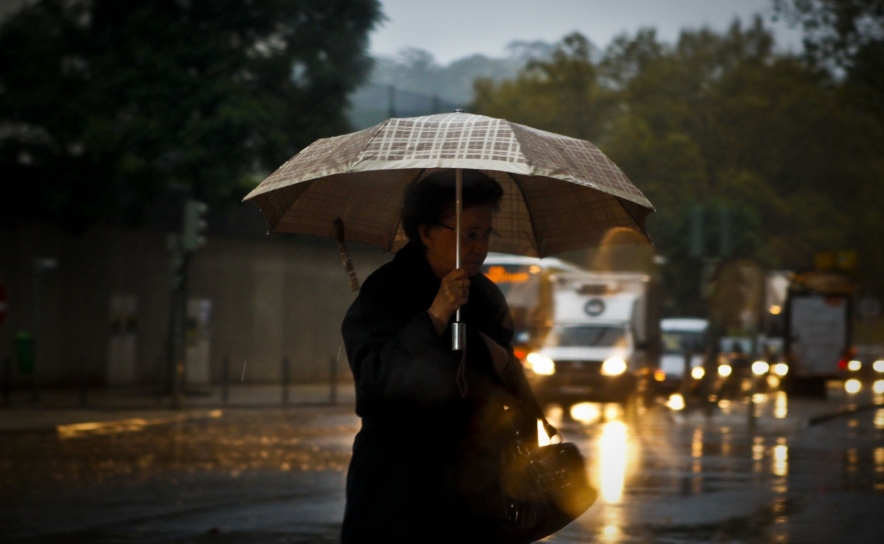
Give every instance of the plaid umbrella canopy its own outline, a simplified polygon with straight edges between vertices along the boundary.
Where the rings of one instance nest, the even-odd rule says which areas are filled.
[[[340,218],[346,226],[345,239],[394,252],[408,241],[399,221],[404,189],[409,182],[439,169],[479,169],[497,180],[505,192],[493,226],[500,236],[489,250],[540,257],[597,245],[608,230],[619,227],[637,231],[646,240],[645,220],[654,207],[611,160],[592,143],[485,116],[457,112],[413,118],[395,118],[355,133],[318,140],[287,161],[244,198],[257,203],[273,232],[335,237],[334,222]]]

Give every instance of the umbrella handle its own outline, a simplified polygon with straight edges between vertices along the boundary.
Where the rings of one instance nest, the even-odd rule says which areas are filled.
[[[455,268],[461,269],[461,227],[462,205],[462,169],[458,168],[455,170],[456,188],[455,202],[456,220],[456,226],[455,230],[456,240]],[[452,350],[459,351],[464,349],[466,329],[465,324],[461,322],[461,311],[459,307],[456,312],[455,320],[452,326]]]

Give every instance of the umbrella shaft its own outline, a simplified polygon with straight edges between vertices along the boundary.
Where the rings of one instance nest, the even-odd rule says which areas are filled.
[[[455,209],[456,213],[456,247],[455,264],[457,269],[461,269],[461,243],[462,195],[462,169],[458,168],[455,175],[456,181]],[[455,322],[452,328],[452,350],[462,350],[465,336],[465,326],[461,322],[461,309],[458,307],[455,318]]]
[[[456,203],[455,201],[456,214],[456,268],[461,269],[461,252],[462,210],[462,169],[458,168],[456,171]],[[456,314],[455,322],[460,322],[461,317],[460,312],[460,308],[458,308]]]

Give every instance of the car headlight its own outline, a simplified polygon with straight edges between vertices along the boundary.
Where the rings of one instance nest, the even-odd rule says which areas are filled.
[[[873,364],[873,368],[876,372],[883,373],[884,373],[884,360],[876,360]]]
[[[856,371],[860,370],[862,366],[862,362],[858,360],[850,360],[848,363],[848,370],[852,371]]]
[[[718,374],[722,377],[727,377],[731,375],[732,373],[732,369],[731,365],[727,364],[721,364],[718,368]]]
[[[526,359],[529,364],[532,371],[539,375],[551,375],[555,373],[555,364],[552,359],[539,353],[533,352],[528,354],[527,359]]]
[[[705,375],[705,370],[702,366],[698,366],[691,369],[691,375],[695,380],[699,380],[702,379]]]
[[[769,363],[759,360],[752,363],[751,369],[754,375],[759,376],[766,374],[769,371],[770,367]]]
[[[622,358],[613,357],[605,360],[602,365],[601,370],[602,375],[609,376],[617,376],[623,374],[627,368],[627,364]]]
[[[787,364],[782,362],[780,363],[776,363],[773,367],[774,373],[781,377],[788,375],[789,368]]]

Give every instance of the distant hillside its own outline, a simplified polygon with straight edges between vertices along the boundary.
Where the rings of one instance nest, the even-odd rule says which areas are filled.
[[[432,55],[426,51],[414,48],[403,50],[398,57],[377,57],[368,83],[351,95],[350,119],[354,129],[368,128],[392,116],[400,117],[417,116],[451,111],[457,108],[463,108],[471,102],[473,94],[473,82],[478,78],[489,78],[496,81],[514,78],[530,58],[547,58],[555,46],[542,42],[514,42],[507,47],[509,54],[507,58],[492,58],[478,54],[456,60],[445,66],[438,65]]]

